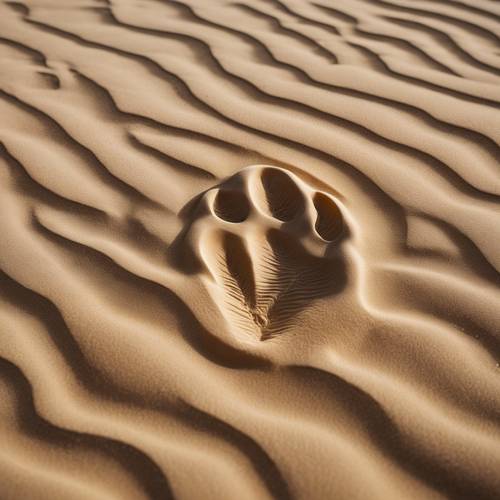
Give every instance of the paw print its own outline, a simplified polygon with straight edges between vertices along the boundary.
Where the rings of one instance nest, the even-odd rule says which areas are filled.
[[[176,249],[192,267],[193,260],[199,263],[195,271],[206,275],[209,289],[215,303],[228,323],[230,331],[242,341],[266,341],[277,337],[294,328],[301,318],[301,314],[319,298],[339,292],[345,286],[346,276],[342,255],[335,250],[345,233],[342,213],[333,197],[312,187],[295,175],[283,169],[264,165],[257,165],[243,169],[217,186],[203,193],[191,205],[186,225]]]

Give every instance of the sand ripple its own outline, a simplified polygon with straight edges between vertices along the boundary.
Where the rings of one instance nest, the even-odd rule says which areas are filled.
[[[493,0],[245,0],[241,1],[161,0],[0,1],[0,439],[0,497],[9,499],[324,498],[498,498],[500,490],[500,252],[500,148],[500,10]]]

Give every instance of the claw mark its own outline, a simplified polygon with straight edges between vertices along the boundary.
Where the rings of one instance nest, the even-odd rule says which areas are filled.
[[[315,299],[327,294],[343,283],[344,275],[340,267],[324,259],[311,256],[291,237],[284,235],[278,230],[270,230],[265,242],[255,247],[251,258],[240,238],[232,233],[225,233],[223,237],[223,251],[219,258],[219,273],[226,296],[227,309],[230,313],[231,324],[262,341],[272,339],[292,326],[295,317]]]

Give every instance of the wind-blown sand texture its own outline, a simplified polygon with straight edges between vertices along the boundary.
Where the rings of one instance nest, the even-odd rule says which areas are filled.
[[[500,498],[500,164],[500,3],[490,0],[0,0],[0,499],[355,499]]]

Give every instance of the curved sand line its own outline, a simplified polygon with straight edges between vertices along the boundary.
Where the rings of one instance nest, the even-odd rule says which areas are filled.
[[[500,91],[499,10],[490,0],[341,0],[143,1],[99,0],[78,2],[0,1],[0,243],[0,498],[316,498],[496,498],[500,489],[500,340],[499,301]]]

